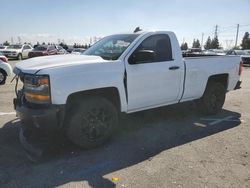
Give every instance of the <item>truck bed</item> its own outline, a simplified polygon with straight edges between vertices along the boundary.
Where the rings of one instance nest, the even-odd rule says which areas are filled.
[[[210,75],[223,74],[225,74],[230,75],[229,84],[228,82],[227,90],[233,90],[240,76],[237,74],[239,73],[240,57],[238,56],[202,56],[198,57],[189,57],[183,58],[185,65],[186,74],[184,88],[184,93],[181,101],[185,101],[197,98],[200,98],[203,94],[206,86],[206,82],[209,78]]]

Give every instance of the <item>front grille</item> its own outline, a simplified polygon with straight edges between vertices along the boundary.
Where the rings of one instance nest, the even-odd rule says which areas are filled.
[[[7,51],[2,51],[2,54],[5,55],[15,55],[16,53],[17,52]]]

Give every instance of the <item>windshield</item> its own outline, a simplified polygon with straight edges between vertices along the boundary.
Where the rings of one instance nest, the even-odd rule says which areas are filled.
[[[140,34],[120,34],[118,35],[114,35],[106,37],[101,40],[95,44],[83,53],[85,55],[94,55],[99,56],[106,60],[117,60],[121,55],[127,48],[139,35]]]
[[[35,48],[34,47],[34,51],[46,51],[47,50],[47,46],[39,46]]]
[[[21,49],[22,47],[22,45],[11,45],[6,48],[8,49]]]
[[[74,49],[73,52],[82,52],[83,49]]]

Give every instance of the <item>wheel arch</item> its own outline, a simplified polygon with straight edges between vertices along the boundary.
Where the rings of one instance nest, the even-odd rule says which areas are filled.
[[[7,75],[8,75],[6,71],[4,69],[0,68],[0,71],[3,72],[4,77],[0,84],[1,84],[1,85],[5,83]]]
[[[66,111],[78,103],[79,103],[79,100],[87,97],[94,96],[104,97],[105,98],[114,104],[118,111],[119,112],[121,112],[121,103],[120,96],[118,88],[114,87],[106,87],[104,88],[100,88],[88,90],[80,91],[71,94],[67,97],[66,104]]]
[[[8,75],[6,71],[4,69],[0,68],[0,72],[1,71],[7,76]]]
[[[207,82],[206,87],[207,89],[208,84],[212,83],[213,82],[221,83],[227,90],[229,82],[229,74],[227,73],[223,73],[225,74],[220,74],[212,75],[209,77]]]

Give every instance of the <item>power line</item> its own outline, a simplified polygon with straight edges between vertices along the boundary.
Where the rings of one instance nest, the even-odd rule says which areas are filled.
[[[246,27],[250,26],[250,24],[245,24],[247,25],[239,25],[242,27]]]

